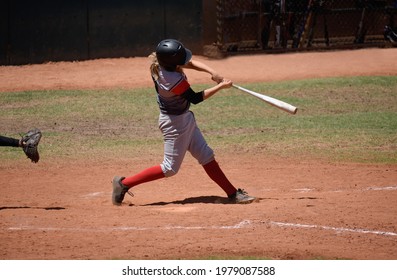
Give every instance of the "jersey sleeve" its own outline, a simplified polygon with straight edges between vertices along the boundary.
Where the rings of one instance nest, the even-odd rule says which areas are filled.
[[[184,98],[190,102],[194,104],[198,104],[204,100],[203,95],[203,91],[199,92],[197,92],[193,91],[190,85],[186,79],[182,78],[171,90],[172,93],[176,95],[180,96]]]
[[[185,92],[190,88],[190,84],[188,82],[185,78],[181,78],[170,91],[176,95],[181,95]]]

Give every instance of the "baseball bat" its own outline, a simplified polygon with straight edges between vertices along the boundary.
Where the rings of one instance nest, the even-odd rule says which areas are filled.
[[[233,84],[233,87],[249,94],[256,97],[261,100],[271,105],[287,112],[291,114],[296,114],[298,108],[292,105],[285,102],[269,96],[252,91],[240,86]]]

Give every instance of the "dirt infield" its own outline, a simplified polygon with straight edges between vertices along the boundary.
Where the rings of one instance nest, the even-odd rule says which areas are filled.
[[[89,160],[48,162],[43,159],[35,166],[26,160],[17,166],[0,165],[0,259],[197,259],[215,256],[222,258],[259,257],[283,259],[397,259],[397,166],[347,163],[336,164],[311,160],[268,158],[265,153],[252,156],[230,154],[217,154],[220,165],[235,185],[243,187],[259,198],[258,202],[248,205],[232,205],[227,203],[221,190],[205,174],[204,170],[188,155],[178,176],[145,184],[134,189],[135,197],[128,197],[121,208],[111,205],[111,180],[114,175],[129,175],[156,163],[147,158],[139,159]],[[397,49],[370,49],[365,50],[274,55],[239,56],[216,61],[198,57],[237,83],[276,81],[318,77],[397,74]],[[45,89],[131,88],[152,86],[147,71],[148,62],[146,58],[123,58],[75,62],[65,62],[36,65],[0,67],[0,92]],[[208,83],[208,76],[202,73],[188,72],[191,83]]]

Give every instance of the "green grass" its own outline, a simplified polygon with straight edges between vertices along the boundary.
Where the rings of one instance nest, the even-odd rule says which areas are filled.
[[[288,102],[299,108],[297,115],[291,115],[268,105],[251,96],[234,89],[224,90],[205,102],[192,107],[199,125],[210,145],[218,152],[245,153],[254,155],[262,153],[268,156],[300,158],[310,158],[333,161],[375,163],[397,163],[397,77],[356,77],[348,78],[313,79],[309,80],[242,85],[248,88]],[[23,132],[34,126],[41,128],[44,134],[40,148],[43,158],[59,157],[67,159],[89,158],[142,157],[155,155],[162,158],[162,136],[157,126],[158,110],[154,89],[145,89],[123,90],[33,91],[10,93],[0,93],[1,126],[1,134],[18,138],[18,133]],[[10,148],[2,148],[0,159],[9,159],[20,158],[20,151]],[[200,90],[208,85],[194,85],[193,89]]]

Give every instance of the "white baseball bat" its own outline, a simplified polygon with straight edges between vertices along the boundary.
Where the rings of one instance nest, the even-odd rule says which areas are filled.
[[[267,103],[291,114],[296,114],[298,108],[292,105],[285,102],[269,96],[252,91],[240,86],[233,84],[233,87],[254,96]]]

